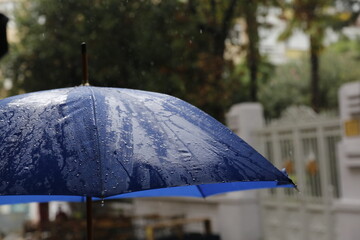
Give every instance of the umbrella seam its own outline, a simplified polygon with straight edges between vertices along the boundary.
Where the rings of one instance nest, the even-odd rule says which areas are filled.
[[[96,104],[95,103],[95,99],[94,92],[92,88],[89,88],[91,92],[91,96],[90,94],[93,104],[93,110],[94,120],[96,127],[97,145],[99,146],[97,146],[99,157],[100,158],[101,158],[100,149],[100,143],[99,134],[97,126],[96,110],[95,108]],[[103,180],[102,182],[103,170],[102,163],[101,159],[99,159],[100,163],[100,170],[101,188],[101,194],[103,198],[104,192],[103,194],[104,189]],[[131,178],[130,174],[127,170],[123,163],[117,159],[116,159],[117,161],[121,166],[122,167],[129,178],[130,180]]]
[[[205,194],[203,192],[200,188],[199,185],[196,185],[197,188],[203,198],[206,198]]]
[[[99,158],[100,166],[100,192],[103,197],[103,191],[104,190],[102,178],[103,174],[102,164],[101,157],[102,159],[100,148],[100,142],[98,129],[96,113],[96,106],[94,93],[92,89],[90,87],[89,89],[91,93],[90,96],[92,101],[93,109],[92,107],[93,112],[95,128],[95,131],[97,142],[96,141],[97,146],[97,150]]]
[[[200,162],[198,158],[194,156],[196,156],[185,143],[173,130],[170,126],[169,126],[167,121],[161,121],[157,118],[156,114],[153,113],[151,109],[144,104],[143,107],[149,111],[155,120],[157,120],[157,122],[161,122],[165,125],[164,126],[160,125],[160,127],[164,130],[165,130],[165,127],[174,134],[174,138],[175,136],[183,145],[191,154],[198,162]],[[199,188],[199,190],[202,195],[204,199],[205,197],[205,196],[201,190]],[[192,178],[194,177],[193,174],[190,174]],[[127,94],[128,96],[130,95],[128,94]],[[184,131],[186,131],[185,128]],[[167,133],[166,132],[166,131],[163,132]],[[180,126],[179,128],[181,128]]]

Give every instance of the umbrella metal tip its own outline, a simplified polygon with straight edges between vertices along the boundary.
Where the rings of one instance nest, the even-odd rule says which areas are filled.
[[[83,54],[84,53],[86,52],[86,42],[82,42],[81,45]]]

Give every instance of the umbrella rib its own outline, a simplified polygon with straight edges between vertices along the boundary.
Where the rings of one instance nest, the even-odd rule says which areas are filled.
[[[100,185],[101,191],[100,191],[103,196],[103,192],[104,188],[102,180],[103,174],[102,163],[101,159],[100,146],[99,132],[98,131],[97,125],[96,108],[95,98],[93,90],[90,87],[89,89],[91,93],[90,96],[92,101],[93,107],[93,111],[92,111],[94,119],[95,129],[97,149],[100,165]]]
[[[202,190],[199,186],[200,185],[196,185],[197,188],[203,198],[207,198],[206,197]]]
[[[162,122],[163,124],[164,125],[159,125],[166,134],[165,128],[172,132],[175,138],[177,138],[183,145],[191,154],[192,158],[193,157],[199,161],[199,159],[195,156],[197,155],[193,153],[185,143],[173,130],[168,124],[168,121],[160,121],[155,114],[153,114],[151,109],[147,106],[145,104],[140,106],[144,108],[150,113],[151,113],[152,117],[157,121],[155,122]],[[199,190],[200,192],[204,198],[206,198],[205,197],[200,189]],[[126,95],[133,97],[127,93],[123,93]],[[133,102],[136,103],[136,101]],[[179,128],[181,128],[180,125]],[[190,174],[191,176],[193,175],[191,174]]]
[[[91,96],[90,94],[93,104],[93,110],[94,120],[96,127],[97,144],[98,148],[97,146],[99,157],[101,156],[100,153],[100,143],[98,130],[97,125],[96,111],[95,106],[95,98],[94,93],[92,88],[89,88],[91,92]],[[121,166],[122,167],[129,178],[130,180],[131,178],[130,173],[128,172],[126,168],[120,160],[116,159],[117,161]],[[102,164],[101,166],[102,161],[100,161],[100,167],[101,165],[100,174],[100,179],[104,179],[101,177],[103,176],[102,172],[103,174]],[[104,188],[103,186],[103,182],[101,180],[101,192],[102,192]]]
[[[122,167],[129,178],[130,180],[131,178],[131,177],[129,173],[123,164],[119,159],[116,159],[116,160],[121,166]]]

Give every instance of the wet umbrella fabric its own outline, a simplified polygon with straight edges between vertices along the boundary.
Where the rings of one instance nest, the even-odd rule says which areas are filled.
[[[82,201],[84,196],[102,198],[109,198],[159,196],[180,196],[203,197],[230,191],[261,188],[284,187],[293,187],[291,180],[230,130],[202,111],[183,101],[167,95],[136,90],[82,86],[24,94],[0,100],[0,195],[0,203],[61,200],[70,201]]]

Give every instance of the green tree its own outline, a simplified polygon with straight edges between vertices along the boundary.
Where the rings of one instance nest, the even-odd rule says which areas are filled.
[[[80,43],[85,40],[88,44],[90,83],[96,86],[126,87],[167,93],[191,102],[217,118],[222,120],[224,112],[231,103],[239,80],[225,73],[233,70],[232,63],[224,60],[225,40],[230,29],[236,12],[237,1],[204,0],[200,1],[150,1],[136,0],[128,1],[108,0],[100,1],[96,0],[60,1],[39,0],[24,2],[17,15],[17,22],[20,42],[15,46],[16,50],[7,72],[18,88],[27,91],[32,91],[80,85],[81,79]]]
[[[187,0],[187,12],[184,13],[190,18],[188,24],[193,24],[197,27],[196,31],[201,34],[206,42],[201,43],[202,47],[197,44],[192,48],[197,48],[198,53],[196,57],[196,66],[194,70],[195,79],[192,82],[190,89],[195,89],[194,93],[189,95],[190,99],[200,99],[199,105],[202,106],[208,102],[212,102],[211,111],[214,116],[221,116],[221,120],[223,120],[225,109],[231,105],[233,97],[239,85],[239,79],[232,77],[228,73],[233,71],[232,62],[224,59],[225,43],[234,20],[237,15],[239,5],[237,0],[221,1],[223,0],[201,0],[201,1]],[[192,63],[190,57],[186,63]],[[208,46],[205,50],[203,46]],[[206,84],[200,84],[201,81]],[[225,104],[226,108],[223,107]]]
[[[320,79],[319,68],[320,54],[323,49],[324,36],[327,28],[337,26],[340,20],[337,15],[329,10],[334,9],[334,0],[293,0],[289,2],[284,0],[281,5],[285,13],[284,16],[287,16],[288,23],[286,28],[279,38],[282,40],[288,39],[295,30],[300,30],[308,34],[310,42],[309,52],[310,72],[310,79],[311,105],[315,112],[319,112],[320,108],[320,100],[319,89]]]
[[[276,118],[280,116],[281,112],[291,105],[311,105],[307,82],[310,80],[310,65],[308,60],[304,58],[283,65],[278,67],[268,83],[261,86],[259,93],[260,102],[264,105],[266,116],[270,118]],[[338,108],[338,91],[341,85],[347,82],[358,81],[360,74],[360,69],[357,67],[360,62],[360,41],[355,41],[343,40],[328,47],[321,56],[319,72],[323,79],[320,83],[319,88],[319,97],[320,103],[319,107],[324,110],[336,111]]]

